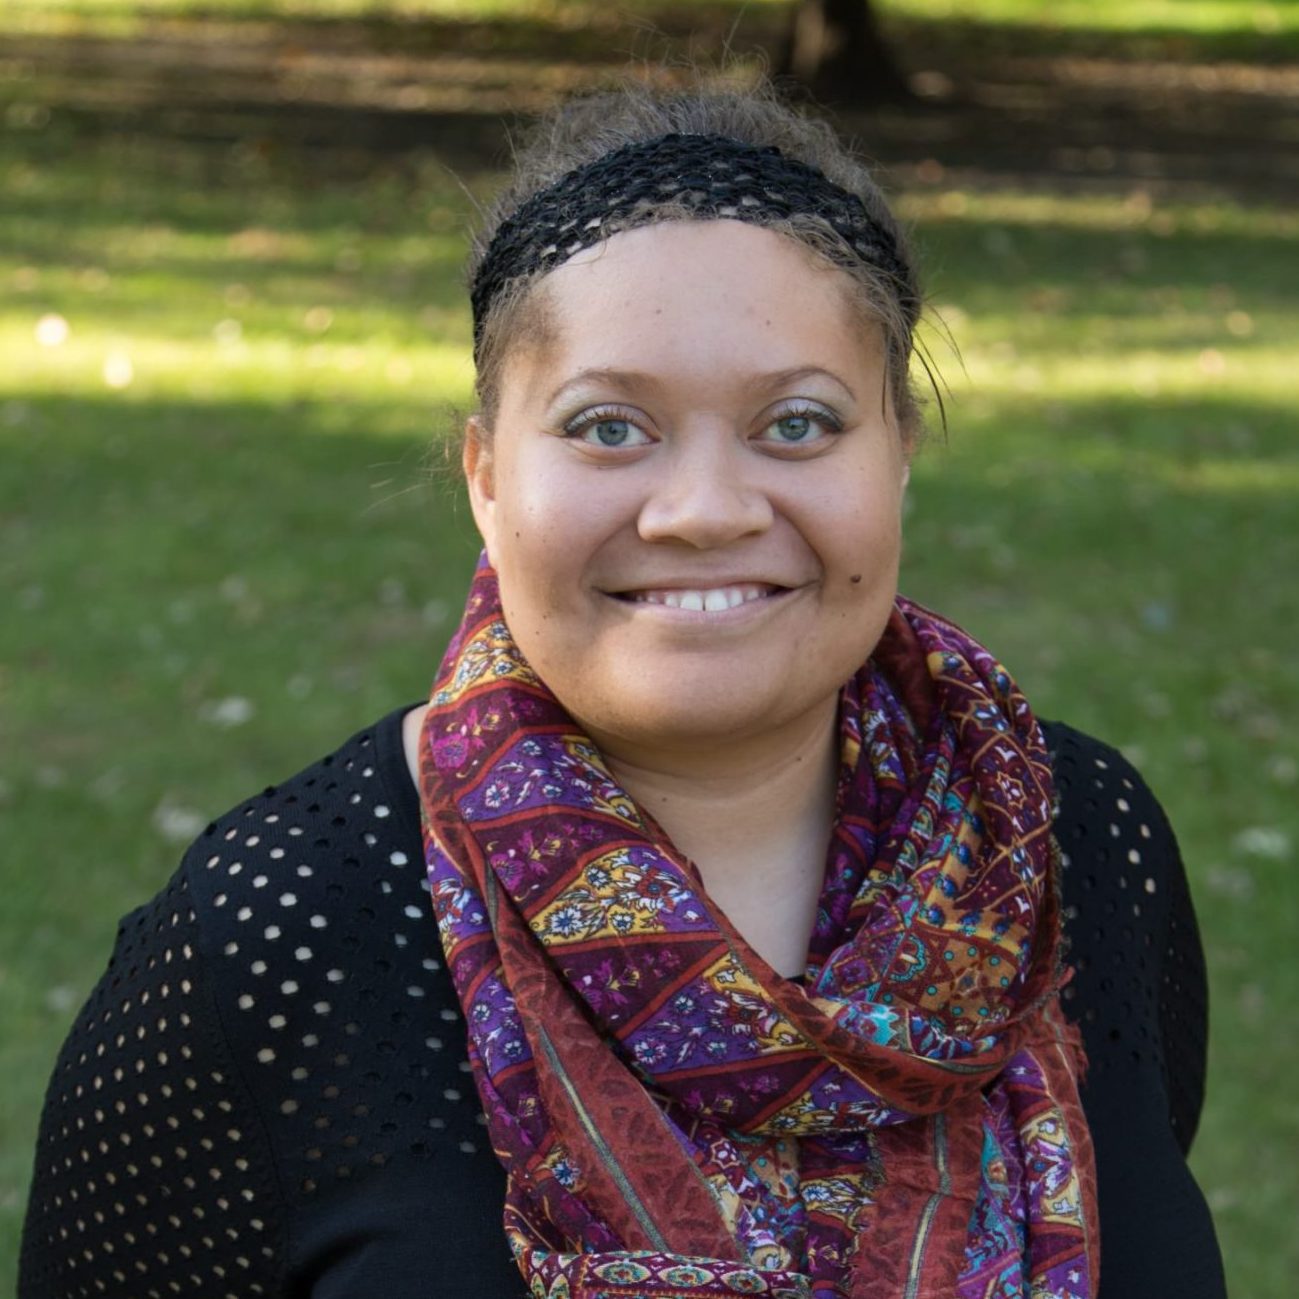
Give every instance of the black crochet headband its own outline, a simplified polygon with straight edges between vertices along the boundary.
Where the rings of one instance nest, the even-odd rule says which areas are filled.
[[[858,197],[829,180],[820,170],[782,154],[776,147],[753,146],[724,136],[670,134],[626,146],[574,169],[528,199],[497,228],[471,286],[475,360],[480,350],[483,328],[493,300],[508,282],[539,270],[555,268],[581,249],[597,244],[612,233],[651,223],[665,204],[686,209],[698,219],[731,218],[759,225],[801,214],[824,219],[854,255],[892,278],[907,301],[915,300],[910,275],[893,235],[871,217]]]

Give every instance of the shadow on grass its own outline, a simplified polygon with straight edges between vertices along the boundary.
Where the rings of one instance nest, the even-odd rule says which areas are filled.
[[[10,419],[0,480],[7,573],[15,589],[44,588],[28,627],[9,622],[5,637],[25,641],[37,664],[46,660],[40,610],[81,609],[91,597],[112,593],[129,603],[151,603],[164,618],[167,600],[196,585],[213,597],[220,578],[239,571],[304,605],[322,601],[333,613],[364,621],[385,575],[440,599],[462,588],[478,544],[453,471],[437,468],[419,407],[391,402],[209,402],[15,393],[7,408],[22,407],[20,422]],[[1234,597],[1296,603],[1299,587],[1262,581],[1265,573],[1288,571],[1299,550],[1299,538],[1288,525],[1299,497],[1299,453],[1286,433],[1291,413],[1285,403],[1222,397],[1166,403],[1133,395],[1044,404],[1030,397],[1002,397],[942,446],[921,453],[916,518],[978,519],[1002,540],[1027,543],[1017,562],[1030,566],[1045,555],[1034,538],[1054,535],[1058,559],[1075,553],[1110,564],[1133,542],[1160,556],[1160,568],[1203,583],[1215,559],[1186,553],[1187,538],[1219,531],[1221,563],[1241,576]],[[426,565],[432,554],[456,556],[454,565]],[[381,424],[396,431],[380,437],[368,431]]]
[[[160,286],[168,276],[196,285],[280,275],[327,284],[345,300],[358,301],[388,274],[417,279],[427,300],[455,308],[461,293],[457,272],[475,197],[439,158],[416,154],[365,156],[366,172],[357,180],[318,170],[311,155],[288,148],[264,154],[244,147],[197,147],[146,138],[87,141],[75,131],[54,127],[11,135],[0,149],[0,176],[6,188],[1,226],[5,258],[43,268],[92,264],[125,275],[148,271]],[[1214,205],[1164,206],[1139,191],[1140,204],[1096,209],[1050,200],[1040,188],[1017,205],[981,208],[978,190],[949,210],[929,185],[917,184],[915,225],[920,252],[944,294],[983,307],[1015,285],[1034,292],[1042,316],[1066,316],[1081,309],[1117,317],[1139,314],[1176,318],[1180,303],[1226,292],[1267,310],[1289,308],[1290,284],[1277,272],[1294,258],[1295,228],[1285,212]],[[473,171],[464,180],[485,198],[488,179]]]
[[[402,412],[363,403],[210,402],[71,398],[27,393],[9,398],[0,481],[0,532],[6,588],[15,592],[14,613],[0,629],[0,655],[25,684],[5,701],[8,723],[27,739],[3,757],[8,777],[29,784],[40,764],[91,748],[102,757],[119,744],[123,724],[138,739],[171,717],[195,719],[204,700],[234,693],[257,699],[258,709],[288,711],[309,701],[332,715],[386,695],[395,677],[406,681],[393,703],[427,684],[479,549],[454,478],[439,467],[416,409],[406,411],[406,435],[374,436],[374,425],[402,423]],[[83,725],[46,732],[43,724],[74,700]],[[192,749],[173,774],[206,758]]]
[[[220,11],[143,25],[128,39],[88,35],[11,37],[0,92],[12,127],[36,129],[50,120],[85,135],[122,132],[191,141],[243,142],[269,152],[286,145],[329,154],[331,169],[357,166],[351,155],[429,151],[461,169],[498,165],[506,158],[506,132],[562,93],[595,84],[639,56],[716,58],[724,48],[776,61],[787,17],[778,7],[707,3],[639,6],[631,15],[593,7],[588,23],[550,22],[527,16],[488,19],[267,17],[252,6],[243,14]],[[873,154],[885,161],[930,160],[1006,174],[1197,184],[1242,192],[1280,192],[1299,177],[1287,128],[1299,88],[1291,64],[1299,55],[1299,34],[1264,35],[1245,27],[1206,35],[1148,30],[1123,33],[948,21],[897,20],[891,25],[902,63],[919,74],[924,93],[910,108],[853,119]],[[1205,76],[1200,61],[1238,61]]]

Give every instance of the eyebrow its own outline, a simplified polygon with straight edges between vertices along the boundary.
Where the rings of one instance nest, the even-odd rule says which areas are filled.
[[[560,384],[548,397],[547,406],[552,405],[571,389],[591,384],[606,384],[613,387],[635,392],[658,387],[661,383],[656,375],[640,371],[598,367],[583,370]],[[746,385],[756,389],[777,390],[804,379],[815,377],[826,378],[840,387],[856,402],[857,394],[845,380],[830,371],[816,365],[805,365],[768,373],[757,373],[746,376]]]

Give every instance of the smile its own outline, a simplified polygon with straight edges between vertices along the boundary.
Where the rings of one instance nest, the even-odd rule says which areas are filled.
[[[711,588],[686,589],[682,588],[645,589],[619,593],[618,598],[631,603],[659,605],[694,612],[719,613],[767,598],[783,589],[763,583],[745,583]]]

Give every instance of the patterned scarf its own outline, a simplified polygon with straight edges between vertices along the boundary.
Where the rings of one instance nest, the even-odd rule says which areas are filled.
[[[709,901],[695,868],[615,781],[602,757],[524,660],[504,623],[494,571],[482,564],[435,684],[420,753],[426,858],[441,938],[469,1027],[469,1056],[495,1150],[509,1175],[504,1230],[535,1299],[679,1299],[758,1294],[786,1299],[1092,1299],[1099,1257],[1091,1144],[1078,1098],[1079,1038],[1060,1013],[1058,857],[1051,834],[1052,780],[1038,725],[1008,673],[958,627],[900,598],[876,653],[842,690],[838,810],[803,981],[779,977]]]

